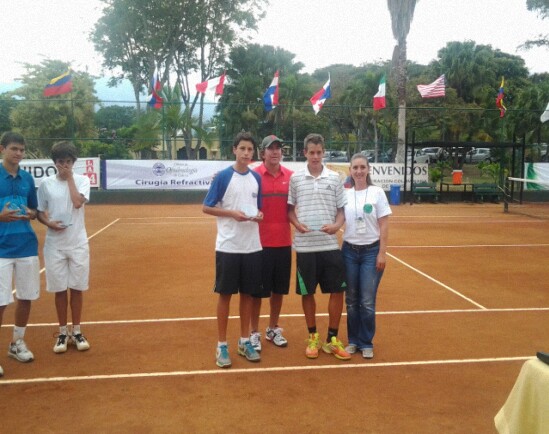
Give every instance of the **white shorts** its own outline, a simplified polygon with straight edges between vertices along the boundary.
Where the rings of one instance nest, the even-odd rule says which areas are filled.
[[[46,272],[47,291],[53,293],[65,291],[69,288],[75,290],[84,291],[88,289],[89,273],[89,247],[87,244],[70,250],[60,250],[45,246],[44,249],[44,257]]]
[[[31,257],[15,258],[0,258],[0,306],[6,306],[14,301],[13,290],[15,286],[17,300],[35,300],[39,298],[40,288],[40,268],[38,256]]]

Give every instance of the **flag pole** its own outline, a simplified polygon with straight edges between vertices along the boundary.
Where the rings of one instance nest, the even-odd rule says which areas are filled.
[[[70,107],[71,111],[70,122],[71,136],[71,140],[74,144],[75,140],[75,128],[74,123],[75,125],[74,108],[73,93],[72,88],[69,94],[70,94]]]

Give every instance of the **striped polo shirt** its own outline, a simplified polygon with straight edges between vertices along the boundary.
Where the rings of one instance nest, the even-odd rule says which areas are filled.
[[[311,175],[307,167],[296,172],[291,176],[288,203],[295,206],[296,215],[299,221],[308,226],[311,232],[303,234],[295,230],[293,247],[298,252],[314,252],[327,251],[339,249],[337,234],[330,235],[318,230],[322,225],[334,223],[338,209],[346,206],[347,200],[342,182],[336,172],[328,169],[324,166],[321,174],[316,178]]]

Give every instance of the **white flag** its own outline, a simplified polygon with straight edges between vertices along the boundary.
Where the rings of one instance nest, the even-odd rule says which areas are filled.
[[[544,112],[541,115],[540,119],[542,123],[543,123],[549,120],[549,103],[548,103],[546,108]]]

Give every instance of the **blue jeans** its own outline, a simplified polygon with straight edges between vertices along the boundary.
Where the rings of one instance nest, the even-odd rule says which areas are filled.
[[[349,344],[355,345],[361,350],[373,347],[372,341],[374,337],[376,327],[375,318],[375,311],[377,290],[383,273],[376,270],[376,259],[379,252],[379,244],[370,248],[355,248],[345,242],[342,247],[342,252],[346,270],[347,287],[346,294],[348,339]]]

